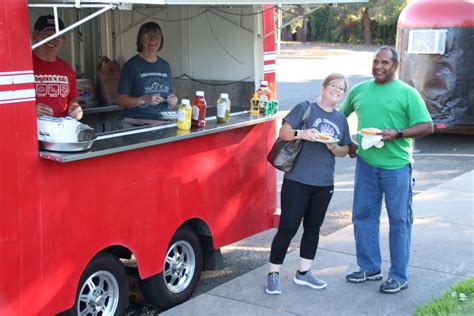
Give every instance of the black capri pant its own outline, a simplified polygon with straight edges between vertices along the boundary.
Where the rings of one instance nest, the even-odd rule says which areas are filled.
[[[278,230],[272,242],[270,258],[270,262],[274,264],[282,264],[286,255],[291,240],[295,235],[303,218],[304,231],[300,246],[300,257],[311,260],[314,259],[318,245],[320,228],[323,222],[329,204],[333,194],[334,186],[313,186],[286,179],[284,179],[281,192],[281,215]]]

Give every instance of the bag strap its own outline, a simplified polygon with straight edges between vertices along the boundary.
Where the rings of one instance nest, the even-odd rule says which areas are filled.
[[[301,125],[302,129],[306,129],[307,122],[306,122],[309,117],[311,110],[310,102],[309,101],[305,101],[308,105],[306,109],[302,118]]]

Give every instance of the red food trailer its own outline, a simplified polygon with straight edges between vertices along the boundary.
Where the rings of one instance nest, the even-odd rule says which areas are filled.
[[[51,315],[63,312],[74,315],[121,315],[128,305],[129,285],[123,263],[128,259],[136,260],[144,296],[151,303],[166,307],[180,303],[190,297],[196,286],[202,269],[218,268],[222,263],[218,248],[272,227],[276,205],[276,171],[266,161],[266,155],[275,138],[275,116],[248,115],[248,100],[260,80],[266,79],[275,94],[274,4],[294,1],[181,1],[177,0],[135,1],[39,1],[9,0],[0,2],[0,123],[2,163],[0,167],[0,250],[3,255],[0,265],[0,315]],[[163,53],[172,66],[174,74],[186,74],[186,78],[174,82],[178,97],[190,97],[196,88],[208,90],[210,95],[227,91],[231,96],[233,111],[229,123],[217,124],[210,110],[205,128],[179,132],[174,123],[119,129],[106,118],[120,110],[113,106],[85,107],[85,119],[93,123],[99,136],[88,150],[63,152],[40,149],[38,143],[32,49],[30,38],[31,27],[38,15],[53,14],[62,18],[69,27],[45,40],[70,32],[63,56],[82,77],[95,78],[97,58],[105,55],[122,62],[134,54],[134,37],[140,24],[156,18],[161,24],[167,40]],[[329,1],[297,1],[301,3],[323,3]]]
[[[400,53],[400,78],[417,89],[421,94],[432,117],[437,132],[446,132],[474,134],[474,2],[466,0],[440,0],[436,1],[422,0],[414,0],[401,13],[398,21],[397,38],[397,48]]]

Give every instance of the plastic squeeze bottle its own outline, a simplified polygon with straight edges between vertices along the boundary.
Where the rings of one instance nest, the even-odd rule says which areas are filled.
[[[205,123],[205,118],[207,105],[204,96],[204,92],[200,90],[196,91],[196,95],[192,102],[192,126],[195,127],[204,127],[206,122]]]
[[[254,114],[259,114],[260,108],[260,102],[259,97],[257,93],[258,92],[255,92],[250,100],[250,114],[256,115]]]
[[[221,93],[219,98],[217,102],[217,123],[226,123],[229,121],[230,117],[230,111],[231,103],[229,99],[229,97],[227,93]]]
[[[184,130],[188,130],[191,126],[191,122],[192,108],[190,104],[190,100],[188,99],[182,99],[182,101],[178,108],[178,114],[177,125],[178,129]]]
[[[264,113],[265,111],[266,101],[270,101],[271,97],[271,92],[268,86],[268,82],[264,80],[262,80],[259,89],[255,92],[258,94],[260,102],[260,113]]]

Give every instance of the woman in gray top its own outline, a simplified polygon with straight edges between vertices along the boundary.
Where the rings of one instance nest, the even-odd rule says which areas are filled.
[[[266,289],[267,294],[281,294],[279,272],[291,240],[295,235],[302,220],[304,229],[300,247],[300,266],[294,278],[295,283],[317,289],[325,288],[327,284],[310,272],[310,268],[316,253],[319,237],[319,231],[324,219],[334,188],[334,176],[335,156],[344,157],[348,152],[351,141],[347,119],[335,109],[336,105],[341,102],[348,88],[347,79],[341,74],[330,74],[322,83],[320,100],[313,103],[304,102],[295,106],[283,120],[283,124],[279,132],[279,137],[285,140],[304,139],[303,144],[296,162],[292,170],[285,173],[281,191],[281,213],[278,231],[273,240],[271,249],[269,273],[267,278]],[[309,128],[303,130],[299,130],[302,117],[308,106],[312,107],[311,112],[307,121]]]
[[[118,88],[117,101],[118,105],[124,108],[124,117],[143,119],[155,119],[159,118],[161,112],[171,110],[175,108],[178,100],[173,92],[171,70],[169,63],[157,55],[163,46],[164,40],[161,28],[156,22],[148,22],[141,26],[137,35],[137,48],[138,54],[133,57],[126,62],[122,70]]]

